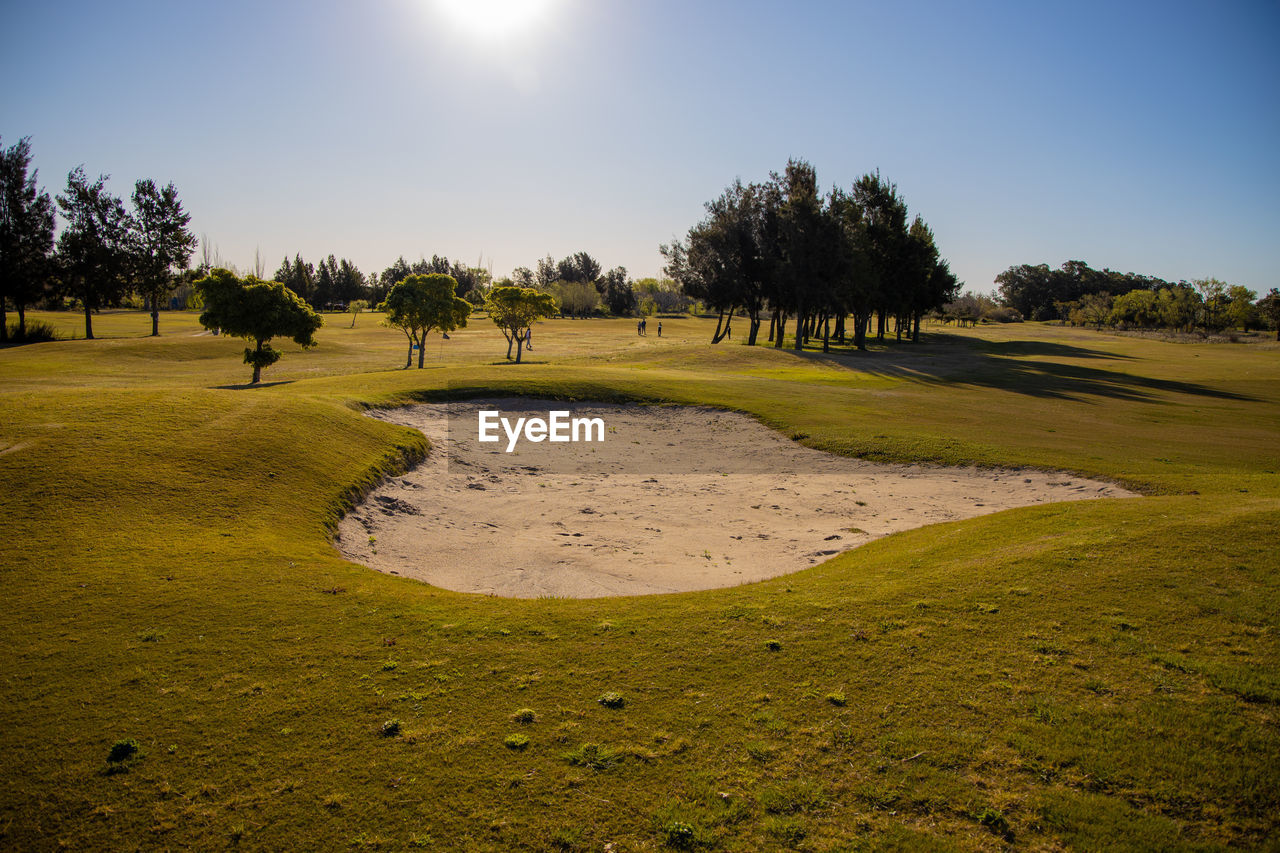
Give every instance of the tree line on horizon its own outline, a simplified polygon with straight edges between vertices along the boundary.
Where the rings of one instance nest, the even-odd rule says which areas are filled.
[[[921,318],[956,297],[960,284],[937,248],[933,233],[918,214],[909,221],[907,205],[895,187],[876,172],[861,176],[848,191],[834,187],[827,195],[819,192],[814,166],[792,158],[783,173],[772,173],[765,182],[744,184],[736,179],[719,198],[705,204],[707,215],[690,229],[685,238],[659,247],[667,262],[664,272],[719,315],[712,343],[731,337],[734,314],[747,315],[747,345],[755,345],[766,316],[769,322],[768,340],[782,348],[788,322],[795,319],[794,346],[798,350],[818,336],[826,353],[833,337],[841,343],[851,336],[857,349],[865,349],[870,323],[877,319],[875,336],[882,341],[892,319],[896,337],[918,340]]]
[[[1280,340],[1280,289],[1274,288],[1260,299],[1252,289],[1211,278],[1172,282],[1154,276],[1094,269],[1081,260],[1069,260],[1056,270],[1045,264],[1011,266],[996,277],[999,299],[1027,319],[1057,321],[1074,325],[1128,329],[1165,329],[1190,333],[1199,330],[1206,334],[1237,328],[1247,331],[1269,326],[1277,329]]]
[[[178,272],[186,268],[197,242],[187,227],[191,216],[184,211],[173,183],[160,187],[150,178],[135,181],[131,209],[106,190],[107,175],[90,182],[82,166],[70,171],[65,190],[55,198],[65,225],[55,239],[55,199],[37,188],[37,171],[30,171],[31,153],[29,137],[5,149],[0,149],[0,343],[9,340],[7,304],[12,302],[19,317],[16,336],[27,337],[25,309],[52,299],[72,299],[84,309],[87,339],[92,339],[92,313],[119,304],[127,294],[136,294],[151,311],[153,335],[158,335],[158,311],[172,289]]]
[[[151,312],[153,336],[159,334],[159,310],[166,308],[202,307],[200,291],[193,284],[220,267],[240,276],[235,264],[225,263],[207,237],[198,241],[189,228],[190,219],[172,183],[160,188],[151,178],[136,181],[130,207],[106,189],[106,174],[91,182],[81,166],[69,173],[65,191],[55,197],[37,187],[38,170],[32,170],[30,138],[0,150],[0,344],[10,338],[7,310],[11,304],[19,315],[15,335],[27,338],[26,310],[30,307],[63,308],[69,305],[85,312],[85,338],[93,339],[92,314],[136,298]],[[628,316],[637,309],[637,291],[624,266],[606,270],[588,253],[582,250],[556,262],[549,254],[532,269],[518,266],[511,276],[494,282],[491,271],[436,255],[410,263],[402,256],[380,273],[363,274],[354,263],[331,254],[318,264],[286,256],[272,277],[316,311],[380,305],[394,286],[411,275],[447,275],[457,283],[457,295],[479,308],[494,285],[530,287],[553,296],[559,310],[572,316],[588,316],[602,311]],[[670,283],[644,279],[645,308],[688,308],[688,300]],[[250,279],[265,281],[267,271],[256,253]],[[190,266],[198,245],[200,261]],[[59,214],[64,222],[61,232],[56,229]]]

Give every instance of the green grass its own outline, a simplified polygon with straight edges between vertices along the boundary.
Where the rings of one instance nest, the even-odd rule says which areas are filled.
[[[998,849],[1004,846],[1143,849],[1266,848],[1280,832],[1280,577],[1280,350],[1273,345],[1174,344],[1034,324],[930,333],[924,342],[828,356],[709,343],[707,320],[664,320],[664,339],[636,337],[631,321],[552,321],[538,325],[532,364],[505,365],[505,343],[486,320],[430,346],[428,370],[403,370],[403,339],[370,316],[333,318],[310,353],[293,348],[249,390],[239,341],[200,335],[193,314],[165,314],[156,340],[144,314],[120,312],[94,318],[99,338],[0,349],[0,567],[5,605],[0,620],[0,747],[16,762],[0,779],[0,847],[325,849],[680,850]],[[729,590],[625,599],[512,601],[450,593],[343,562],[328,542],[333,521],[361,490],[427,451],[420,434],[359,415],[361,408],[471,392],[709,404],[744,411],[812,446],[881,459],[1048,467],[1120,480],[1148,494],[1142,499],[1034,507],[897,534],[797,574]],[[80,315],[32,314],[40,319],[84,333]],[[107,759],[124,742],[137,745],[124,762]]]

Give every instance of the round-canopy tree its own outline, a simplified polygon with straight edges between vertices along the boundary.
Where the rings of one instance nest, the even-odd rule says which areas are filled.
[[[251,275],[242,281],[226,269],[218,268],[194,284],[204,299],[204,310],[200,317],[202,326],[251,341],[255,346],[244,350],[244,362],[253,367],[252,383],[259,383],[262,368],[275,363],[282,354],[270,346],[268,341],[277,336],[287,336],[305,349],[315,346],[314,334],[323,323],[322,318],[283,284],[279,282],[261,280]]]
[[[534,289],[511,286],[497,286],[490,289],[485,301],[485,307],[490,317],[503,333],[508,341],[507,359],[511,358],[512,343],[516,345],[516,364],[520,363],[523,347],[527,340],[530,326],[538,318],[552,316],[557,310],[556,301],[551,295]]]
[[[378,308],[386,313],[385,324],[403,330],[410,342],[405,368],[410,368],[414,346],[418,347],[418,367],[423,369],[425,356],[425,340],[430,331],[437,329],[446,333],[465,326],[472,307],[466,300],[455,296],[457,281],[451,276],[438,273],[409,275],[398,282],[390,289],[385,300]]]

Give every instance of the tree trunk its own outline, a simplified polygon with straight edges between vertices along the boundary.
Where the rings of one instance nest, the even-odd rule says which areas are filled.
[[[794,351],[802,351],[806,333],[807,325],[810,319],[806,313],[804,307],[798,307],[797,314],[796,333],[794,347]]]
[[[411,336],[409,339],[408,347],[404,369],[408,369],[412,366],[413,344],[413,340]]]
[[[8,340],[7,315],[4,297],[0,295],[0,343],[7,342]]]
[[[885,319],[886,321],[885,311],[883,309],[876,311],[877,317],[877,332],[876,336],[878,341],[883,341],[885,336]]]
[[[830,353],[829,340],[830,342],[830,319],[828,315],[823,322],[823,353]]]
[[[524,338],[517,330],[516,337],[517,352],[515,361],[518,365],[521,363],[524,339]]]
[[[419,346],[418,369],[423,369],[425,357],[425,342],[427,334],[425,330],[420,337]]]
[[[25,323],[25,304],[19,303],[16,308],[19,317],[18,334],[20,337],[25,338],[26,334]]]
[[[750,314],[749,335],[747,343],[750,347],[756,345],[761,324],[761,322],[758,311]]]
[[[719,313],[716,330],[713,335],[712,343],[717,344],[723,340],[730,332],[732,317],[732,308],[728,313],[728,317],[726,322],[726,311],[722,309]]]
[[[776,317],[777,323],[776,336],[774,344],[775,348],[782,348],[785,333],[786,317],[780,310]]]
[[[158,294],[152,294],[151,299],[151,309],[152,331],[151,336],[159,336],[158,327]]]
[[[86,339],[89,340],[95,339],[92,330],[92,312],[87,303],[84,309],[85,313],[86,333]]]
[[[918,312],[913,316],[912,343],[918,343],[919,341],[920,328],[921,324],[921,316]]]
[[[511,359],[511,354],[512,346],[514,342],[514,331],[512,334],[508,335],[504,329],[504,335],[506,335],[508,342],[508,349],[506,357],[509,362]]]
[[[772,343],[775,339],[775,335],[777,320],[777,313],[776,308],[771,314],[769,334],[768,337],[768,342]]]

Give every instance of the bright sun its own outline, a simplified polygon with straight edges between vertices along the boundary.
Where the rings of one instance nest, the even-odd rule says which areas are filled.
[[[445,17],[470,36],[490,40],[502,40],[525,32],[544,18],[557,0],[434,0],[435,5]]]

